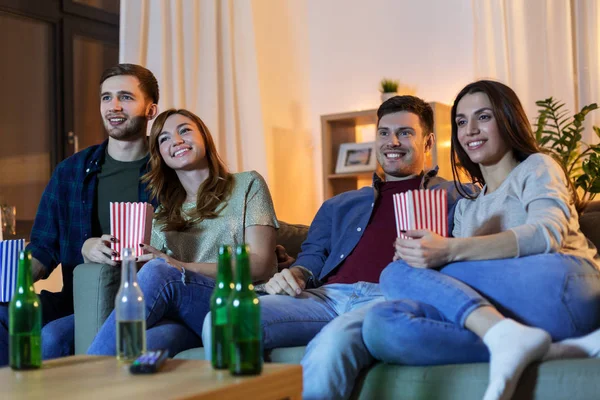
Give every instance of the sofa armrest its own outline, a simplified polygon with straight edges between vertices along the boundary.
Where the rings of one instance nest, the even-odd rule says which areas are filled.
[[[75,329],[75,354],[85,354],[101,326],[114,308],[115,297],[120,285],[120,269],[103,264],[88,263],[77,266],[74,271],[73,297],[74,301]]]

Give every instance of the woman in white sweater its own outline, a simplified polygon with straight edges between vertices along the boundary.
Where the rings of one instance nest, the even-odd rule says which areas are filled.
[[[375,307],[366,318],[363,329],[365,343],[375,357],[387,362],[414,365],[428,365],[490,361],[490,382],[484,399],[509,399],[525,367],[533,361],[563,357],[598,357],[600,352],[600,331],[594,332],[600,321],[600,263],[597,251],[581,232],[570,185],[563,170],[550,156],[542,153],[536,142],[522,105],[513,90],[497,81],[479,81],[467,85],[458,95],[452,108],[452,162],[455,179],[460,168],[483,188],[474,198],[465,193],[456,208],[453,238],[445,238],[428,231],[406,231],[407,239],[397,239],[395,261],[381,273],[380,284],[387,301]]]

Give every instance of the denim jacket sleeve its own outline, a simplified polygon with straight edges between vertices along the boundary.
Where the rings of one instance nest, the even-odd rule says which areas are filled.
[[[332,214],[330,208],[329,202],[325,202],[318,211],[309,229],[307,237],[301,247],[301,251],[296,261],[293,266],[301,266],[308,270],[312,274],[314,279],[317,280],[331,251],[332,221]]]

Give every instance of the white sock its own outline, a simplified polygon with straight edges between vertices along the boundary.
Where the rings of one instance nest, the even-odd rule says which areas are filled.
[[[542,358],[546,354],[551,343],[551,339],[548,333],[540,329],[528,327],[510,319],[506,319],[494,325],[484,336],[483,340],[490,352],[490,381],[483,400],[507,400],[511,398],[521,375],[527,366],[531,363]]]
[[[543,359],[544,360],[564,359],[573,358],[585,358],[589,357],[594,358],[600,358],[600,329],[585,336],[577,338],[563,340],[562,342],[553,343]]]

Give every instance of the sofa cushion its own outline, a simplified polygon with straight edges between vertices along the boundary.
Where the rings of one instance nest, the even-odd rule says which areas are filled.
[[[270,357],[270,362],[282,363],[299,364],[305,352],[305,347],[290,347],[288,348],[280,348],[272,350]],[[203,347],[199,347],[186,350],[177,354],[174,358],[182,359],[205,360],[205,352]]]
[[[289,224],[280,220],[279,222],[280,227],[277,232],[277,238],[276,242],[284,247],[290,256],[296,258],[300,252],[302,243],[306,239],[309,227],[305,225],[297,224]]]
[[[352,399],[396,399],[477,400],[482,398],[488,383],[489,363],[451,365],[424,367],[411,367],[378,363],[362,374],[353,391]],[[600,359],[575,359],[551,361],[530,366],[523,375],[512,400],[534,399],[539,400],[580,400],[597,399],[600,392]]]
[[[579,219],[581,230],[585,235],[596,247],[596,248],[600,248],[600,211],[594,211],[592,212],[585,212]]]
[[[104,264],[89,263],[80,265],[75,268],[73,277],[74,283],[73,293],[74,299],[75,331],[75,354],[85,354],[89,346],[106,319],[113,310],[116,296],[120,285],[120,269]]]
[[[305,352],[306,348],[305,346],[298,346],[300,347],[295,347],[281,348],[273,349],[270,354],[270,362],[280,363],[300,364]]]
[[[205,360],[205,352],[203,347],[197,347],[199,348],[194,348],[186,350],[177,354],[174,358],[177,359],[198,360]]]

